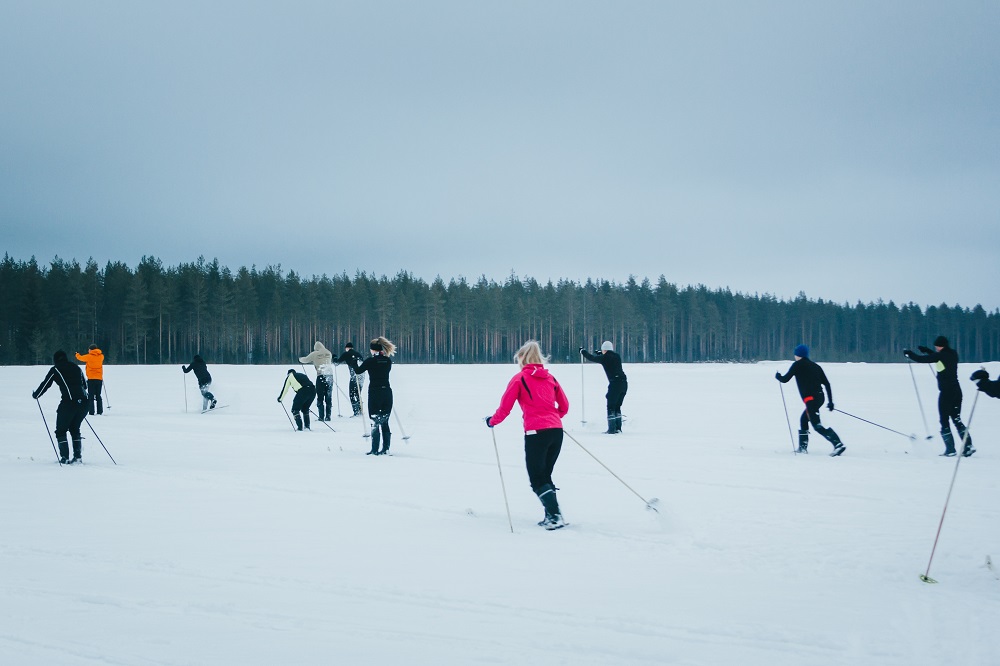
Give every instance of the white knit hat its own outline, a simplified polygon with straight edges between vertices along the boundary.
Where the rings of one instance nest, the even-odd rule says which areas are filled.
[[[612,342],[607,340],[602,343],[601,347],[601,351],[613,351],[614,348]]]

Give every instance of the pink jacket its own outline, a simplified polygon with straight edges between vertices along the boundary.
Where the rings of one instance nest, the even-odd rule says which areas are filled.
[[[568,412],[568,400],[562,388],[551,374],[540,364],[529,364],[524,366],[520,372],[511,379],[501,399],[500,406],[490,418],[490,425],[499,425],[509,414],[516,400],[523,413],[524,427],[525,431],[555,428],[562,428],[561,420]]]

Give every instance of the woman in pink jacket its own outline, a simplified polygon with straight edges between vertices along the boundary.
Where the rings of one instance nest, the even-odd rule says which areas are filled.
[[[530,484],[544,507],[546,517],[538,524],[549,531],[565,526],[558,503],[551,474],[560,452],[563,438],[562,419],[568,412],[568,401],[563,389],[543,365],[548,359],[542,356],[539,343],[530,339],[516,352],[515,359],[522,369],[509,382],[495,413],[486,419],[487,426],[491,428],[500,423],[507,417],[516,401],[522,409],[525,433],[525,458]]]

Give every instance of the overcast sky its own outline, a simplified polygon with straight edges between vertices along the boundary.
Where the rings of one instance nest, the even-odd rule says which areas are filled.
[[[418,277],[573,279],[645,277],[792,298],[801,291],[815,299],[1000,307],[1000,4],[992,0],[865,2],[607,2],[567,1],[77,2],[0,0],[0,205],[4,250],[16,258],[121,260],[133,266],[146,254],[172,265],[204,255],[231,267],[278,264],[303,274],[410,271]]]

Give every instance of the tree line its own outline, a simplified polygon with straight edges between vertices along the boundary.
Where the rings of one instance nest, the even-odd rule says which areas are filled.
[[[133,268],[122,262],[66,261],[57,257],[47,265],[5,257],[0,265],[0,365],[49,363],[54,350],[81,351],[96,343],[112,364],[186,363],[197,352],[210,363],[248,364],[294,363],[319,340],[337,352],[350,340],[363,351],[370,339],[382,334],[399,345],[398,361],[418,363],[509,363],[515,350],[528,338],[538,339],[554,362],[577,362],[579,346],[593,349],[608,338],[626,362],[741,362],[790,358],[790,350],[800,342],[810,345],[819,361],[902,361],[902,352],[945,334],[964,361],[979,362],[1000,358],[1000,310],[987,311],[982,307],[897,305],[892,302],[841,304],[799,296],[791,300],[699,286],[679,286],[664,279],[617,282],[602,280],[542,282],[512,275],[502,282],[481,277],[473,283],[463,278],[426,282],[402,270],[392,278],[364,273],[304,277],[276,266],[231,269],[204,258],[166,268],[158,258],[145,257]]]

